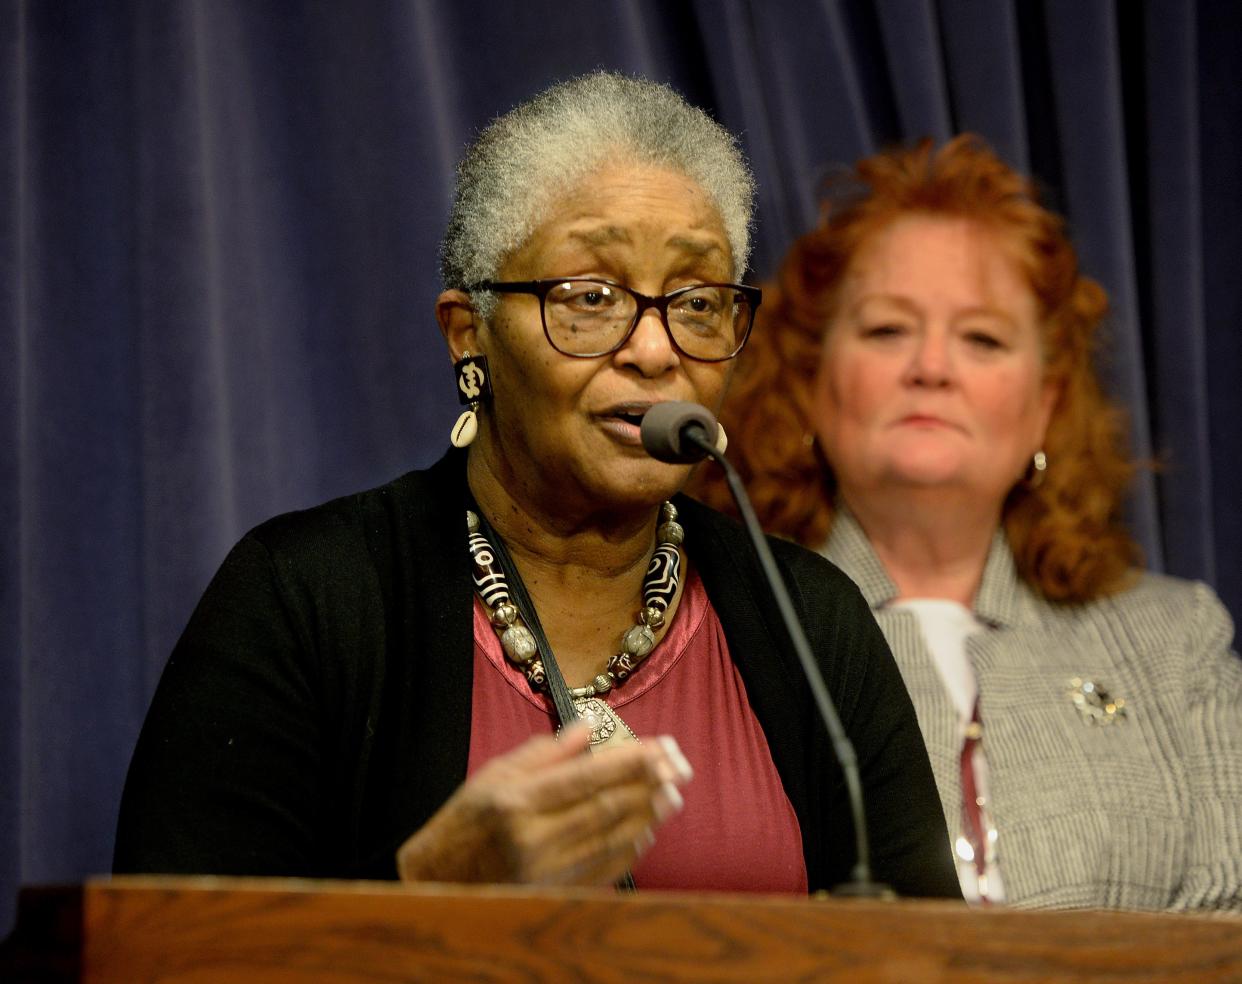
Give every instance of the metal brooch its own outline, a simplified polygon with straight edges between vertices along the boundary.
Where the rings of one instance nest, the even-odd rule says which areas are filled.
[[[1112,696],[1098,684],[1090,680],[1074,677],[1069,682],[1068,695],[1087,724],[1104,726],[1124,722],[1127,717],[1126,701],[1122,698]]]

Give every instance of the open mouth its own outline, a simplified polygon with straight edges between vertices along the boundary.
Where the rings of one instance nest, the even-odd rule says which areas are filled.
[[[612,414],[615,418],[638,427],[640,427],[646,410],[642,411],[623,411]]]
[[[633,403],[614,406],[601,413],[598,418],[606,431],[623,444],[639,444],[642,420],[651,404],[645,403]]]
[[[601,414],[602,418],[617,420],[640,427],[643,417],[652,405],[649,401],[636,401],[635,402],[614,404]]]

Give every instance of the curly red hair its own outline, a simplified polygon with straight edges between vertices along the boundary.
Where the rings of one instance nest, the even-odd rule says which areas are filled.
[[[1061,218],[1041,205],[1031,182],[1002,162],[978,137],[963,134],[936,150],[930,140],[863,159],[827,198],[819,226],[793,243],[773,283],[767,283],[755,330],[740,364],[721,418],[730,436],[730,457],[745,479],[761,522],[768,530],[816,548],[826,541],[833,518],[834,478],[815,441],[812,396],[823,340],[845,272],[861,244],[902,216],[913,214],[970,219],[996,233],[1026,276],[1039,305],[1046,376],[1060,391],[1044,443],[1050,465],[1038,488],[1019,481],[1006,497],[1002,521],[1021,577],[1051,601],[1082,602],[1119,590],[1140,553],[1120,519],[1121,497],[1136,467],[1125,451],[1125,415],[1104,396],[1092,363],[1094,335],[1108,307],[1104,289],[1079,272],[1077,257]],[[716,470],[699,470],[693,491],[715,507],[732,511],[731,499]]]

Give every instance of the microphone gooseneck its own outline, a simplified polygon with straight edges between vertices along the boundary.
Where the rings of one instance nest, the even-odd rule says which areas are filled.
[[[728,485],[740,511],[747,533],[803,671],[845,779],[855,833],[856,859],[850,882],[833,888],[834,895],[859,897],[892,897],[890,887],[873,881],[863,798],[856,753],[835,709],[770,548],[739,475],[713,443],[719,423],[705,407],[689,402],[669,401],[653,405],[643,417],[641,437],[645,450],[656,459],[670,463],[692,463],[708,456],[723,468]]]

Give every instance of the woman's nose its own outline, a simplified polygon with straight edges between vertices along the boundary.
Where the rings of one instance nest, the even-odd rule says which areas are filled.
[[[679,360],[659,311],[653,306],[640,313],[639,321],[626,343],[617,353],[623,364],[634,365],[644,376],[653,377],[677,365]]]
[[[925,332],[919,336],[911,353],[911,357],[907,372],[907,380],[911,385],[934,386],[945,386],[953,381],[953,368],[947,333]]]

